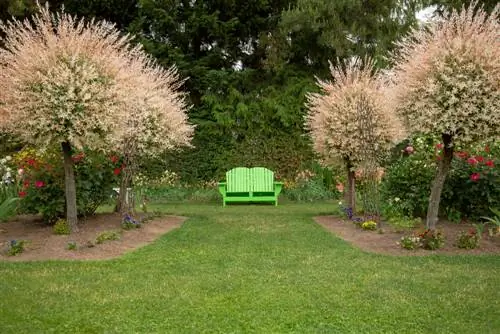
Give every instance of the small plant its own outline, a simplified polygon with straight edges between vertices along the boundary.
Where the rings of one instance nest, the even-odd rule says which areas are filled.
[[[121,224],[122,229],[127,230],[138,228],[142,227],[141,226],[141,222],[134,220],[130,215],[126,214]]]
[[[11,240],[9,246],[7,253],[10,256],[14,256],[19,254],[23,252],[25,248],[26,240]]]
[[[375,221],[369,220],[370,221],[366,221],[361,224],[362,229],[367,230],[376,230],[377,226],[377,223]]]
[[[68,223],[65,219],[58,219],[53,227],[53,233],[57,235],[69,235],[70,233],[70,227]]]
[[[101,244],[105,242],[106,241],[119,240],[120,238],[120,234],[115,231],[106,231],[104,232],[103,232],[96,237],[96,244]]]
[[[475,229],[470,229],[468,232],[462,231],[459,235],[457,239],[456,245],[458,248],[469,249],[473,249],[478,247],[479,246],[480,236]]]
[[[489,235],[492,236],[496,235],[496,234],[500,233],[500,209],[489,208],[491,212],[492,211],[494,215],[494,217],[480,217],[486,220],[486,224],[492,225],[492,226],[488,228]]]
[[[413,250],[421,247],[421,238],[418,236],[403,236],[398,244],[403,248],[409,250]]]
[[[66,247],[67,250],[77,250],[77,243],[72,241],[73,242],[68,242],[67,246]]]
[[[441,248],[444,244],[444,236],[441,231],[437,230],[427,229],[418,236],[422,239],[421,240],[422,248],[429,250],[435,250]]]

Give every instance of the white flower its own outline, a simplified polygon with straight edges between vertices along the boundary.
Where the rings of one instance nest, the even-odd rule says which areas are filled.
[[[2,158],[1,160],[0,158],[0,163],[3,164],[4,164],[8,161],[4,158]]]
[[[11,161],[12,159],[13,158],[9,155],[8,155],[5,157],[6,161]]]
[[[399,202],[401,200],[399,199],[401,198],[398,197],[394,198],[395,203],[396,202]]]

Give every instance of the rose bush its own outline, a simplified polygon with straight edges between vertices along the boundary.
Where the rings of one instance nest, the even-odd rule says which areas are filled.
[[[43,153],[30,149],[24,149],[15,155],[14,159],[19,171],[19,181],[20,213],[41,214],[46,222],[52,223],[65,216],[64,173],[62,159],[59,153],[55,150],[49,150]],[[122,166],[121,160],[117,155],[107,156],[95,151],[85,150],[80,152],[74,152],[73,157],[76,181],[78,214],[82,216],[93,214],[99,205],[109,199],[112,192],[112,188],[117,186]]]

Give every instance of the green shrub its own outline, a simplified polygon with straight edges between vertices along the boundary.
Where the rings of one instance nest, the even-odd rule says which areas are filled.
[[[403,236],[398,244],[403,248],[408,250],[412,250],[420,248],[422,246],[421,242],[421,238],[417,236]]]
[[[365,230],[376,230],[377,228],[377,223],[374,221],[366,221],[361,224],[361,228]]]
[[[57,235],[69,235],[70,233],[70,227],[66,219],[58,219],[53,227],[53,233]]]
[[[334,193],[326,188],[321,179],[312,179],[308,180],[300,181],[294,188],[288,189],[286,188],[282,191],[285,197],[292,201],[307,202],[312,202],[320,200],[324,200],[334,198]]]
[[[75,242],[68,242],[66,248],[68,250],[77,250],[77,243]]]
[[[122,221],[121,225],[122,229],[127,230],[139,228],[141,227],[141,222],[137,221],[127,214]]]
[[[13,256],[17,255],[21,253],[25,250],[25,246],[27,242],[26,240],[11,240],[9,244],[9,249],[8,247],[7,253],[9,256]]]
[[[435,250],[441,248],[444,244],[444,236],[441,231],[437,230],[434,230],[428,229],[418,235],[420,237],[421,241],[422,248],[429,250]]]
[[[107,231],[100,233],[96,238],[96,244],[101,244],[107,241],[119,240],[120,239],[120,235],[118,232],[114,231]]]
[[[479,247],[480,237],[476,230],[472,229],[467,232],[463,231],[461,231],[458,237],[456,242],[456,246],[459,248],[468,249],[473,249]]]
[[[25,149],[14,156],[14,160],[23,172],[20,181],[20,211],[24,213],[41,214],[46,222],[53,223],[65,215],[65,196],[64,173],[59,151],[55,148],[42,154],[32,149]],[[97,152],[89,151],[76,152],[73,156],[76,183],[77,207],[79,216],[93,214],[99,205],[109,200],[113,187],[117,184],[121,167],[120,159],[111,158]]]
[[[446,211],[450,220],[456,221],[463,217],[476,221],[482,216],[489,215],[489,207],[500,207],[500,160],[498,156],[493,156],[496,151],[492,152],[488,147],[487,151],[483,150],[478,150],[466,152],[462,151],[456,152],[455,157],[452,163],[452,168],[446,182],[443,192],[442,204]],[[455,216],[450,217],[450,213],[455,213]],[[456,213],[460,213],[458,217]]]

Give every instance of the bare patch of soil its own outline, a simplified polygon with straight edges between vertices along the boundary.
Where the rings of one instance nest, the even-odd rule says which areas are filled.
[[[117,214],[98,214],[82,220],[79,225],[79,231],[68,235],[55,235],[52,230],[52,226],[47,225],[34,216],[20,216],[15,220],[0,225],[0,260],[15,261],[47,260],[58,259],[71,260],[108,259],[117,257],[125,253],[146,245],[152,242],[162,235],[178,227],[185,221],[187,217],[169,216],[157,218],[144,224],[139,228],[125,231],[121,227],[121,216]],[[27,240],[28,242],[23,252],[15,256],[7,256],[5,252],[11,240]],[[106,241],[101,244],[95,244],[96,237],[104,231],[115,231],[121,234],[120,240]],[[69,242],[74,242],[78,245],[76,250],[68,250],[67,247]],[[95,246],[88,247],[89,243]]]
[[[466,223],[457,224],[440,220],[436,228],[442,231],[445,237],[445,246],[437,250],[425,250],[423,249],[411,250],[404,249],[396,243],[405,235],[411,235],[424,230],[424,227],[405,230],[407,231],[398,230],[387,224],[382,229],[384,233],[379,233],[376,231],[367,231],[360,228],[351,222],[334,216],[321,216],[315,217],[315,221],[338,236],[364,251],[389,255],[412,256],[417,256],[435,254],[447,254],[451,255],[466,254],[500,254],[500,236],[495,236],[491,237],[485,232],[482,237],[479,247],[471,250],[461,249],[454,245],[458,236],[461,231],[467,231],[474,226]]]

